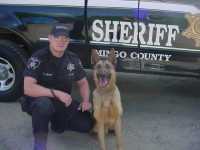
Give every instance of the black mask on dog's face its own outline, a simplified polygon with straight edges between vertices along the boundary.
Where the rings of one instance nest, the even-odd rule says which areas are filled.
[[[104,87],[108,85],[111,79],[111,75],[113,70],[114,69],[112,64],[106,59],[101,59],[95,66],[95,70],[97,79],[99,84],[99,86]]]
[[[94,65],[94,77],[96,84],[98,84],[99,87],[103,87],[103,88],[108,86],[110,82],[111,83],[115,83],[115,70],[116,62],[115,50],[113,49],[110,50],[108,57],[100,57],[98,54],[96,49],[93,49],[92,51],[91,64]]]

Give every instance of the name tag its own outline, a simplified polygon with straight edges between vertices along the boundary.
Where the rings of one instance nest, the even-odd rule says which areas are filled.
[[[43,72],[42,75],[48,77],[52,77],[54,75],[51,73]]]

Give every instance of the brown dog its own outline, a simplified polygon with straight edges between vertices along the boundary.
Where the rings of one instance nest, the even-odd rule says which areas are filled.
[[[117,150],[123,150],[122,141],[122,134],[121,119],[123,111],[121,101],[120,93],[118,88],[116,85],[116,74],[114,65],[116,64],[116,60],[115,53],[114,49],[111,49],[108,58],[100,58],[96,50],[92,50],[92,56],[91,61],[94,66],[93,74],[94,82],[95,82],[96,88],[93,92],[94,117],[96,121],[95,129],[93,129],[97,132],[101,150],[106,150],[105,139],[105,134],[107,134],[109,130],[111,130],[115,131],[117,146]]]

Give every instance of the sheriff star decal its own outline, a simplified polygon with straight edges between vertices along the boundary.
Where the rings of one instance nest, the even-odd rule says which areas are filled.
[[[29,68],[27,69],[31,69],[34,70],[38,68],[40,64],[40,60],[36,57],[31,57],[29,61],[27,67]]]
[[[186,15],[186,17],[189,23],[189,27],[183,32],[183,36],[188,37],[186,38],[193,39],[195,41],[195,45],[196,47],[200,47],[200,15]]]

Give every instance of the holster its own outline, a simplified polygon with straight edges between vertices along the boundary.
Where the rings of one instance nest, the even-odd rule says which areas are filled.
[[[24,96],[22,96],[19,100],[20,105],[21,103],[21,108],[23,112],[26,112],[30,114],[30,100],[29,100]]]

